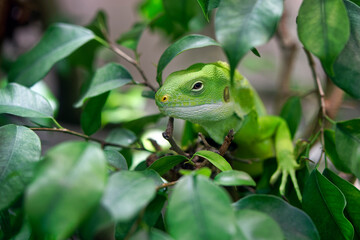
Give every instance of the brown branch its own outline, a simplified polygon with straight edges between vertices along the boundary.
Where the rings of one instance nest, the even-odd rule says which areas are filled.
[[[169,118],[169,119],[166,131],[162,134],[165,139],[169,142],[171,146],[170,149],[181,155],[186,156],[184,157],[189,157],[188,154],[187,154],[178,146],[173,138],[174,119],[175,118],[169,117]]]
[[[151,143],[155,150],[158,152],[162,151],[162,150],[161,146],[157,143],[157,141],[151,138],[148,138],[148,139]]]
[[[176,184],[178,182],[176,181],[172,181],[174,182],[170,182],[164,183],[157,187],[157,190],[159,190],[163,188],[172,186]]]
[[[210,149],[214,149],[214,147],[213,147],[208,143],[203,134],[199,132],[198,135],[203,143],[205,148],[205,149],[209,150]]]
[[[232,141],[234,137],[234,131],[235,130],[231,129],[225,138],[223,143],[219,149],[219,154],[222,156],[224,156]]]

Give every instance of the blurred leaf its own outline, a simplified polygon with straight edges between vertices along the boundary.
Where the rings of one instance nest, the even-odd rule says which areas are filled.
[[[8,206],[22,194],[26,187],[33,177],[36,163],[40,160],[41,152],[41,145],[39,137],[31,130],[25,127],[13,125],[12,124],[0,127],[0,138],[1,140],[0,147],[0,210],[1,210]]]
[[[155,225],[158,218],[161,217],[162,211],[162,210],[167,199],[166,195],[158,194],[156,196],[149,204],[146,208],[144,213],[143,220],[147,225],[147,226],[152,227]]]
[[[344,4],[342,0],[304,0],[299,10],[297,19],[299,39],[307,50],[308,50],[320,59],[324,68],[329,75],[334,75],[333,64],[348,41],[350,32],[349,21]]]
[[[359,6],[360,6],[360,0],[349,0],[352,2]],[[346,2],[346,1],[345,0],[345,2]]]
[[[160,118],[164,117],[164,115],[162,114],[153,114],[155,115],[150,115],[143,117],[130,121],[122,123],[122,126],[125,128],[129,129],[135,133],[139,133],[142,132],[147,125],[152,124],[158,122]]]
[[[209,37],[201,35],[197,35],[193,34],[195,35],[189,35],[182,38],[177,41],[171,45],[164,51],[159,60],[157,68],[157,81],[161,87],[162,83],[162,73],[165,67],[169,64],[172,59],[181,53],[187,50],[196,48],[200,48],[208,46],[219,46],[219,45],[216,41]]]
[[[140,22],[139,23],[135,23],[130,30],[126,32],[121,34],[120,38],[116,41],[117,43],[134,51],[135,52],[137,52],[137,49],[138,43],[143,32],[146,28],[148,26],[144,23]]]
[[[148,167],[148,169],[152,169],[156,171],[160,175],[162,176],[174,167],[179,164],[187,160],[188,160],[185,156],[179,155],[172,155],[170,156],[166,156],[158,159]]]
[[[102,194],[105,188],[107,178],[106,163],[105,157],[99,145],[85,142],[77,142],[73,141],[60,144],[48,151],[38,171],[35,179],[27,190],[25,202],[25,208],[34,232],[36,239],[65,239],[69,236],[89,214],[99,202]]]
[[[360,99],[360,69],[356,66],[360,65],[360,44],[359,46],[360,38],[360,20],[358,17],[360,14],[360,5],[355,5],[354,3],[344,0],[350,22],[350,36],[348,41],[345,47],[336,60],[334,64],[334,76],[330,76],[332,81],[339,87],[349,94],[355,98]],[[337,22],[335,26],[339,26],[341,29],[345,27],[339,22]],[[341,34],[341,32],[337,32],[336,35]]]
[[[166,233],[159,230],[155,228],[152,228],[150,231],[150,240],[173,240],[173,238],[169,235]]]
[[[162,0],[144,0],[140,3],[139,7],[139,11],[142,17],[149,21],[153,20],[155,18],[164,11]]]
[[[359,203],[360,195],[360,191],[354,186],[345,180],[340,177],[330,170],[326,168],[323,173],[326,178],[339,188],[344,195],[346,200],[346,204],[344,212],[347,218],[352,224],[354,228],[354,239],[360,239],[360,201]]]
[[[238,234],[239,239],[253,240],[257,240],[264,239],[262,240],[271,239],[273,240],[278,239],[285,239],[284,235],[280,227],[277,222],[273,220],[270,216],[260,211],[247,209],[243,209],[236,212],[236,218],[237,226],[240,231]]]
[[[292,206],[283,200],[277,197],[269,195],[264,195],[259,194],[248,196],[240,200],[233,204],[237,210],[246,209],[256,210],[267,214],[273,218],[277,222],[281,228],[285,236],[285,239],[299,240],[312,239],[320,239],[318,233],[314,224],[308,215],[299,209]]]
[[[149,91],[143,91],[141,95],[142,97],[151,99],[155,99],[155,92],[151,90]]]
[[[261,57],[261,56],[257,49],[256,48],[252,48],[250,49],[255,56],[260,57]]]
[[[325,147],[325,151],[327,155],[328,155],[335,167],[339,170],[344,172],[348,173],[352,172],[349,169],[349,168],[345,162],[341,160],[336,150],[335,141],[335,130],[325,129],[324,133]]]
[[[117,144],[125,146],[129,146],[134,143],[137,138],[135,134],[131,131],[127,129],[120,128],[116,128],[110,132],[106,139],[106,142],[110,143]]]
[[[291,136],[293,139],[295,135],[298,127],[301,121],[302,113],[302,111],[300,97],[296,96],[292,97],[290,97],[286,102],[282,108],[280,115],[287,123],[288,126],[291,134]]]
[[[341,160],[356,177],[360,179],[360,119],[353,119],[348,121],[338,122],[336,123],[335,138],[335,143],[336,151]]]
[[[283,1],[281,0],[231,0],[221,0],[220,4],[217,11],[215,21],[215,26],[216,38],[220,43],[229,61],[231,73],[231,80],[239,62],[249,50],[265,43],[270,39],[275,32],[283,10]]]
[[[132,77],[126,69],[120,65],[116,63],[108,63],[108,64],[98,69],[92,79],[90,84],[87,89],[85,93],[83,93],[80,99],[75,103],[75,107],[81,107],[85,99],[92,97],[97,96],[110,90],[115,89],[124,85],[132,81]]]
[[[194,170],[182,169],[180,169],[179,173],[183,175],[200,175],[204,176],[208,178],[210,178],[210,177],[212,173],[211,169],[210,169],[207,167],[202,167],[202,168]]]
[[[195,131],[193,125],[194,124],[188,121],[185,121],[185,123],[182,137],[181,141],[181,145],[182,147],[186,147],[194,143],[194,142],[198,137],[198,132]]]
[[[64,58],[89,41],[95,38],[95,35],[89,30],[79,26],[67,24],[55,24],[48,28],[44,35],[38,44],[28,52],[18,58],[16,62],[13,65],[9,73],[8,78],[10,82],[16,82],[26,86],[30,86],[40,80],[45,76],[55,63]]]
[[[104,36],[104,32],[107,32],[108,30],[107,17],[106,13],[102,10],[99,10],[96,14],[92,21],[85,27],[91,30],[96,36],[100,37],[104,40],[106,40],[106,36]]]
[[[206,159],[210,162],[221,171],[227,171],[232,170],[232,168],[230,164],[220,155],[210,151],[202,150],[197,152],[192,156],[198,156],[202,157]]]
[[[322,239],[353,239],[354,234],[354,230],[350,222],[345,217],[343,212],[346,204],[345,198],[341,191],[315,169],[310,175],[303,192],[303,202],[302,202],[304,211],[310,216],[316,225]]]
[[[126,160],[122,154],[117,151],[113,150],[104,150],[105,155],[108,163],[112,166],[116,168],[118,170],[128,170],[128,166]]]
[[[209,14],[211,10],[217,8],[220,2],[220,0],[197,0],[197,1],[200,6],[207,21],[209,21]]]
[[[206,239],[208,240],[231,239],[235,234],[235,216],[230,204],[230,199],[226,192],[220,187],[216,185],[206,178],[200,175],[188,175],[181,178],[179,182],[176,184],[168,204],[168,208],[166,214],[166,218],[167,228],[170,235],[179,240],[185,239],[200,240]]]
[[[222,172],[215,176],[214,181],[217,184],[227,186],[244,186],[242,185],[249,186],[256,186],[255,182],[248,173],[241,171],[233,170],[230,170]]]
[[[101,111],[109,95],[109,91],[104,93],[100,95],[90,98],[86,104],[82,112],[81,117],[81,125],[82,129],[86,135],[91,135],[98,131],[100,129],[101,125]]]

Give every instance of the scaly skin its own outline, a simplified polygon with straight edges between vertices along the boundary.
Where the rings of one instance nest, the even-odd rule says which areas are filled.
[[[231,86],[229,74],[229,68],[227,64],[223,62],[214,62],[216,63],[203,64],[201,63],[193,65],[185,70],[175,72],[169,75],[164,84],[157,92],[155,97],[156,103],[160,111],[165,115],[190,121],[203,127],[211,138],[220,145],[231,128],[235,131],[234,140],[237,144],[238,148],[235,152],[236,157],[248,158],[266,159],[276,155],[278,166],[270,181],[273,184],[282,173],[280,192],[284,196],[287,179],[289,175],[296,191],[299,200],[301,200],[301,196],[294,170],[300,166],[295,162],[293,146],[289,130],[286,123],[282,118],[275,116],[268,116],[261,100],[256,92],[245,78],[236,71],[233,85]]]

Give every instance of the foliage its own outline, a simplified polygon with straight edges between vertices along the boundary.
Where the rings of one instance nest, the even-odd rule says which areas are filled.
[[[327,76],[351,97],[360,98],[360,34],[359,1],[337,0],[303,0],[297,18],[298,36],[306,51],[318,90],[318,96],[321,103],[318,129],[297,148],[298,160],[303,168],[296,172],[303,198],[301,204],[295,196],[293,187],[289,185],[283,201],[278,191],[278,184],[270,187],[269,180],[276,167],[269,160],[260,179],[254,179],[246,172],[233,170],[231,158],[210,146],[202,135],[203,141],[196,141],[198,135],[187,121],[183,139],[183,148],[176,149],[172,133],[171,119],[164,135],[171,145],[171,150],[158,145],[155,141],[146,145],[143,134],[164,116],[157,114],[115,124],[104,140],[91,137],[108,123],[102,114],[105,108],[111,108],[111,98],[116,99],[116,91],[126,85],[130,88],[149,87],[141,94],[152,99],[157,88],[146,77],[139,63],[138,43],[145,28],[160,30],[174,42],[164,51],[157,64],[157,83],[161,87],[163,71],[173,58],[187,50],[212,46],[220,47],[226,55],[233,74],[239,63],[250,50],[260,56],[255,48],[269,41],[277,30],[284,10],[283,0],[143,0],[138,10],[143,19],[118,38],[115,44],[108,40],[106,14],[101,11],[87,27],[58,23],[49,27],[38,44],[15,61],[0,89],[0,239],[67,239],[72,236],[82,239],[305,239],[358,239],[360,235],[360,191],[327,167],[322,173],[307,161],[310,149],[319,139],[324,150],[325,161],[330,158],[336,169],[360,178],[360,118],[336,122],[328,117],[323,104],[322,88],[315,70],[312,54],[320,60]],[[84,78],[82,89],[74,106],[81,109],[81,128],[85,134],[62,127],[56,120],[56,112],[46,96],[33,90],[31,86],[40,81],[60,61],[66,61],[75,66],[84,66],[89,78]],[[286,121],[295,140],[302,118],[301,96],[297,93],[286,101],[280,114]],[[80,137],[84,141],[67,141],[54,146],[43,155],[37,131],[65,133]],[[98,47],[110,49],[135,67],[129,70],[114,61],[95,68],[95,51]],[[215,25],[216,40],[207,36],[189,33],[200,29],[208,23],[216,8]],[[145,161],[134,161],[138,151],[148,153]],[[137,70],[144,82],[133,79],[131,70]],[[120,47],[125,47],[132,51],[134,58],[124,53]],[[333,128],[324,129],[328,121]]]

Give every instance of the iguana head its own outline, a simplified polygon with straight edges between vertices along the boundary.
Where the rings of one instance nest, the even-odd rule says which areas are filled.
[[[187,69],[175,72],[169,75],[161,88],[157,92],[155,97],[156,103],[162,113],[169,116],[186,120],[196,123],[200,123],[206,121],[218,121],[227,118],[234,114],[233,102],[230,98],[229,89],[230,84],[229,77],[229,68],[227,64],[223,62],[216,62],[207,64],[200,63],[191,66]]]

